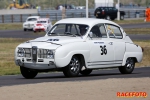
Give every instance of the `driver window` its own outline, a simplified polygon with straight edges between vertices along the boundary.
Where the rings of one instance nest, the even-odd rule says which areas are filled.
[[[105,28],[103,24],[100,24],[93,26],[90,32],[94,33],[93,34],[93,36],[91,37],[96,38],[107,38],[107,36]]]

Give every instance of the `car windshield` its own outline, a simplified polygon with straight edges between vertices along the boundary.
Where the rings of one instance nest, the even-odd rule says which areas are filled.
[[[48,21],[37,21],[37,23],[46,23]]]
[[[87,31],[89,28],[89,26],[84,24],[56,24],[56,25],[52,27],[50,31],[48,33],[49,36],[55,36],[53,35],[60,36],[81,36],[85,35]]]
[[[28,21],[37,21],[37,18],[30,18],[28,19],[26,20]]]

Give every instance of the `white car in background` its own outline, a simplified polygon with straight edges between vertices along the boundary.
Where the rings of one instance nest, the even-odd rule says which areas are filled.
[[[49,18],[39,18],[35,24],[33,30],[35,32],[39,31],[43,31],[47,32],[51,29],[52,25],[52,24]]]
[[[24,31],[31,30],[33,30],[34,26],[34,25],[40,17],[41,16],[30,16],[30,18],[29,16],[23,24],[23,27]]]
[[[120,72],[123,74],[130,74],[134,70],[135,64],[142,61],[143,55],[143,49],[138,45],[133,43],[133,42],[121,27],[117,24],[111,21],[106,20],[102,19],[90,18],[70,18],[68,19],[63,19],[55,23],[49,32],[43,37],[28,41],[21,44],[16,47],[15,54],[15,61],[16,65],[20,66],[20,70],[23,77],[28,78],[34,78],[39,72],[43,71],[58,70],[63,72],[66,77],[73,77],[78,76],[79,73],[83,75],[88,75],[95,69],[107,68],[111,68],[118,67]]]

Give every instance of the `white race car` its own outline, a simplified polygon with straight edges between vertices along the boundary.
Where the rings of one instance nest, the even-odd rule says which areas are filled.
[[[34,25],[40,17],[41,16],[30,16],[30,18],[29,16],[23,24],[23,27],[24,31],[31,30],[33,30],[34,26]]]
[[[34,32],[39,31],[43,31],[47,32],[51,29],[52,25],[52,24],[49,18],[39,18],[35,24],[33,30]]]
[[[63,71],[64,75],[68,77],[75,77],[80,73],[84,75],[89,75],[94,69],[107,68],[111,68],[118,67],[120,72],[123,74],[130,74],[134,70],[135,64],[142,61],[143,55],[143,49],[138,45],[133,43],[132,41],[122,28],[117,24],[111,21],[106,20],[102,19],[88,18],[72,18],[68,19],[64,19],[56,22],[48,33],[43,37],[28,41],[17,46],[15,52],[15,61],[16,65],[20,66],[20,70],[22,75],[26,78],[34,78],[37,74],[40,71],[59,70]]]

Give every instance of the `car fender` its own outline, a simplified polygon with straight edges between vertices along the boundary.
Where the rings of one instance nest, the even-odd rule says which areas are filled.
[[[141,62],[143,57],[143,55],[142,48],[139,46],[132,43],[126,43],[126,51],[124,55],[122,66],[124,66],[128,57],[129,59],[131,57],[136,59],[136,62]]]
[[[55,53],[55,57],[54,60],[55,58],[55,63],[56,67],[64,67],[68,65],[69,64],[72,57],[73,56],[77,54],[79,54],[83,55],[84,59],[85,57],[85,62],[89,60],[90,56],[90,52],[88,44],[85,42],[76,42],[72,43],[66,44],[62,46],[60,46],[60,47],[56,49]]]

